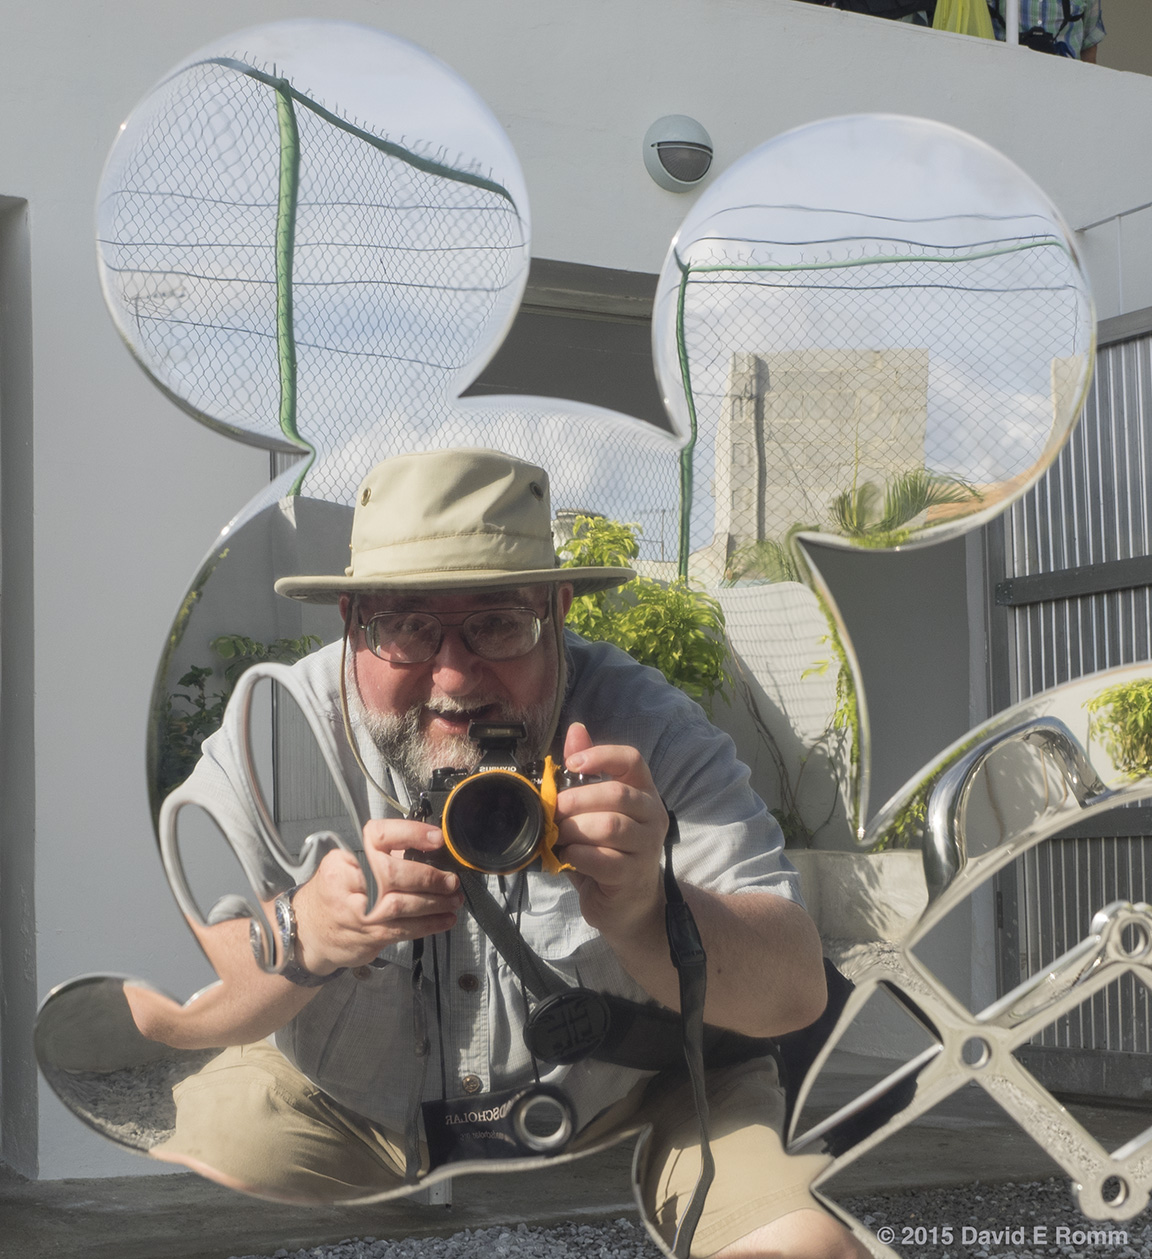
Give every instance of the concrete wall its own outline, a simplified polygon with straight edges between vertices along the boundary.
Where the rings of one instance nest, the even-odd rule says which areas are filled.
[[[323,13],[387,27],[430,47],[472,82],[507,126],[525,167],[533,202],[536,255],[638,271],[656,271],[689,201],[656,188],[641,167],[640,140],[651,120],[670,111],[695,115],[714,136],[717,169],[783,129],[830,114],[871,109],[924,114],[964,127],[1001,148],[1048,189],[1075,225],[1150,198],[1144,154],[1152,137],[1152,80],[782,0],[505,0],[498,7],[469,0],[201,0],[119,0],[105,6],[59,0],[49,5],[6,4],[0,60],[0,196],[28,202],[4,264],[5,300],[31,309],[31,349],[24,324],[3,380],[4,678],[6,755],[3,908],[4,1159],[23,1172],[45,1177],[109,1174],[148,1168],[83,1131],[42,1089],[37,1130],[27,1041],[30,1004],[57,982],[87,971],[138,972],[184,996],[209,976],[173,906],[153,851],[143,772],[143,733],[154,664],[173,612],[218,529],[267,478],[267,457],[198,427],[154,390],[118,343],[102,305],[93,260],[92,203],[104,154],[132,103],[181,56],[229,30],[285,16]],[[955,708],[929,740],[939,747],[958,718]],[[32,843],[35,847],[35,952],[31,950]]]

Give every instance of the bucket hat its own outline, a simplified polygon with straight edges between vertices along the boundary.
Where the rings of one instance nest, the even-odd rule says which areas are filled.
[[[350,542],[351,562],[342,574],[281,577],[274,585],[279,594],[310,603],[336,603],[341,595],[403,589],[435,591],[569,582],[578,595],[619,586],[636,576],[631,568],[619,567],[560,568],[553,543],[548,475],[543,469],[495,450],[473,448],[417,452],[386,459],[369,471],[357,491]]]

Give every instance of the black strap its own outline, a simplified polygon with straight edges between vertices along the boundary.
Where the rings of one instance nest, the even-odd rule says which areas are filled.
[[[681,1021],[680,1014],[657,1005],[641,1003],[603,992],[598,995],[608,1011],[608,1029],[600,1044],[587,1055],[594,1059],[629,1068],[656,1071],[678,1068],[685,1062],[679,1036]],[[523,939],[505,910],[489,891],[483,877],[475,872],[460,868],[461,887],[473,917],[521,984],[537,1001],[575,991],[572,985],[538,956]],[[703,1025],[703,1046],[706,1065],[712,1069],[775,1054],[775,1040],[748,1037],[724,1028]],[[677,885],[671,902],[683,900]],[[666,859],[665,882],[667,889],[668,867]]]
[[[700,1128],[701,1169],[688,1206],[680,1220],[672,1248],[677,1259],[686,1259],[715,1173],[708,1132],[708,1106],[705,1083],[706,1032],[723,1061],[737,1062],[773,1052],[774,1042],[745,1037],[719,1028],[705,1028],[703,1014],[706,991],[706,956],[694,918],[675,878],[672,851],[680,836],[675,816],[671,811],[664,846],[665,921],[671,959],[678,973],[681,1014],[607,994],[598,994],[608,1010],[608,1032],[588,1057],[651,1071],[686,1066]],[[459,871],[462,889],[473,917],[525,988],[540,1002],[575,989],[536,955],[477,873],[464,869]],[[680,1037],[669,1034],[678,1029]]]
[[[704,1029],[703,1013],[706,994],[706,956],[696,923],[675,879],[673,869],[673,847],[680,838],[675,814],[669,812],[669,825],[664,847],[665,920],[671,960],[679,979],[683,1050],[699,1124],[701,1169],[689,1203],[679,1222],[671,1249],[676,1259],[686,1259],[715,1174],[715,1166],[709,1139],[709,1109],[706,1090],[703,1035]]]
[[[570,990],[570,986],[559,974],[547,966],[526,943],[504,909],[488,890],[484,877],[473,871],[461,867],[458,872],[462,890],[473,917],[521,983],[538,1000]]]

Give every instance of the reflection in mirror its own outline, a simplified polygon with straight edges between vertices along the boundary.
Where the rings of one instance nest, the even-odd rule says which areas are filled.
[[[37,1060],[48,1083],[65,1106],[85,1123],[114,1142],[144,1153],[172,1136],[176,1115],[172,1089],[216,1056],[217,1050],[176,1050],[140,1035],[124,993],[125,984],[152,991],[145,981],[90,975],[59,986],[46,999],[37,1018],[34,1041]]]
[[[247,667],[260,662],[291,663],[341,634],[342,627],[336,611],[292,604],[275,596],[271,586],[278,575],[311,564],[330,565],[344,562],[351,514],[347,507],[297,497],[271,503],[229,526],[195,579],[175,619],[154,681],[149,742],[150,782],[154,811],[174,788],[183,783],[198,760],[204,740],[219,728],[227,702]],[[269,703],[262,714],[265,727],[257,762],[269,774],[274,757],[272,733],[276,722],[291,723],[289,714],[275,719]],[[281,756],[297,745],[286,724],[282,735],[290,741]]]
[[[171,836],[165,836],[162,850],[169,879],[190,927],[203,945],[203,928],[240,918],[255,920],[264,937],[270,939],[269,929],[260,907],[263,900],[269,899],[266,888],[276,882],[283,888],[284,873],[269,860],[254,880],[254,872],[245,868],[216,819],[202,807],[191,805],[183,808],[172,819]]]
[[[862,546],[894,547],[970,527],[1018,497],[1053,458],[1078,412],[1091,370],[1094,325],[1091,301],[1070,236],[1051,203],[1019,169],[982,143],[939,122],[890,116],[855,116],[812,124],[774,139],[735,163],[697,200],[671,247],[658,287],[655,314],[657,369],[671,415],[686,438],[694,479],[715,484],[715,499],[699,498],[680,559],[693,572],[717,574],[756,547],[781,546],[800,528]]]
[[[840,630],[828,606],[797,574],[788,580],[732,582],[716,592],[724,612],[733,687],[737,701],[721,719],[750,765],[757,791],[772,804],[789,848],[854,848],[860,812],[860,724],[855,685]]]
[[[252,675],[260,680],[239,696],[252,713],[249,737],[252,750],[253,787],[274,829],[278,855],[291,867],[299,867],[306,859],[306,839],[318,832],[334,832],[347,849],[360,850],[362,824],[344,778],[345,769],[337,754],[343,731],[333,731],[333,714],[326,714],[320,729],[329,741],[322,747],[314,733],[315,711],[301,708],[301,693],[293,687],[291,675],[272,676],[267,666],[258,666]]]
[[[1126,1220],[1144,1208],[1152,1188],[1144,1153],[1152,1140],[1152,1129],[1110,1152],[1081,1127],[1027,1069],[1066,1016],[1082,1017],[1105,991],[1123,996],[1152,988],[1152,956],[1143,943],[1152,938],[1152,886],[1145,871],[1130,871],[1128,880],[1101,879],[1098,895],[1111,903],[1076,908],[1085,932],[1067,939],[1063,954],[1047,957],[1003,996],[985,1005],[957,987],[953,967],[957,935],[945,938],[949,924],[982,921],[976,904],[989,889],[992,874],[1032,862],[1043,842],[1070,829],[1091,830],[1093,818],[1148,796],[1148,733],[1129,717],[1129,702],[1148,686],[1146,663],[1082,679],[1034,697],[997,716],[946,751],[881,810],[864,836],[875,856],[914,854],[919,847],[930,902],[896,948],[874,945],[872,961],[854,969],[856,988],[800,1094],[803,1103],[833,1048],[852,1045],[864,1025],[859,1016],[881,988],[919,1015],[937,1043],[892,1072],[887,1079],[808,1131],[792,1146],[794,1152],[833,1152],[840,1167],[862,1156],[971,1080],[983,1087],[1071,1176],[1079,1208],[1094,1219]],[[1117,1177],[1133,1190],[1122,1200],[1107,1187]],[[884,1101],[898,1095],[904,1100],[896,1113]]]
[[[686,451],[677,477],[677,444],[602,412],[539,399],[460,404],[457,396],[495,348],[518,303],[528,259],[528,209],[514,155],[490,114],[436,61],[397,41],[334,24],[296,22],[244,33],[188,58],[133,114],[110,160],[100,194],[101,277],[120,332],[161,388],[199,418],[244,439],[309,456],[238,514],[197,578],[176,621],[155,688],[152,766],[156,808],[200,787],[193,765],[212,709],[234,663],[291,659],[339,636],[339,624],[272,596],[272,580],[288,573],[341,572],[347,559],[347,511],[360,476],[388,452],[467,444],[501,447],[551,469],[557,509],[602,511],[616,520],[679,518],[676,557],[651,558],[651,571],[720,581],[814,586],[816,600],[794,600],[803,657],[748,705],[801,704],[779,773],[800,775],[805,748],[823,747],[827,783],[792,791],[797,835],[859,829],[866,792],[865,714],[848,642],[829,597],[791,542],[799,527],[854,545],[899,547],[975,524],[1019,494],[1053,454],[1080,402],[1091,356],[1091,310],[1071,247],[1052,208],[1016,170],[978,144],[934,124],[894,119],[838,120],[777,141],[747,158],[699,202],[677,240],[657,298],[660,369]],[[397,1132],[415,1121],[380,1099],[421,1094],[423,1079],[396,1082],[441,1060],[421,1004],[420,968],[440,959],[389,945],[386,968],[359,964],[308,990],[254,969],[231,902],[211,889],[188,896],[198,936],[225,981],[200,997],[181,1024],[166,998],[151,1002],[150,1034],[171,1023],[170,1044],[218,1045],[260,1041],[312,1001],[310,1028],[293,1028],[292,1056],[353,1114]],[[265,725],[251,771],[269,815],[256,821],[263,850],[245,880],[262,913],[264,967],[282,966],[285,917],[272,924],[268,897],[307,878],[311,828],[339,813],[329,784],[318,784],[297,711],[276,699],[253,708]],[[949,1086],[955,1013],[911,955],[890,947],[885,982],[905,1013],[946,1035],[936,1059],[917,1066],[916,1105]],[[217,1153],[198,1161],[223,1182],[253,1188],[241,1165],[261,1136],[216,1088],[238,1053],[226,1049],[191,1086]],[[953,749],[889,807],[864,841],[876,848],[923,835],[932,788],[966,749]],[[995,866],[960,829],[944,830],[949,879],[926,879],[946,907]],[[315,1168],[271,1191],[303,1202],[380,1192],[382,1181],[358,1176],[318,1193]],[[356,1031],[353,1016],[387,980],[386,1003],[402,1015],[394,1052],[381,1051],[377,1021]],[[165,1156],[194,1167],[199,1156],[170,1139]],[[956,794],[950,823],[961,819],[968,800]],[[303,917],[317,880],[294,903]]]
[[[435,408],[449,388],[468,384],[497,347],[518,306],[528,267],[527,202],[516,158],[502,129],[478,97],[437,59],[402,40],[346,23],[300,20],[245,30],[198,51],[165,76],[129,116],[107,161],[97,207],[100,270],[108,306],[129,348],[161,388],[196,417],[246,440],[286,450],[319,448],[378,425],[381,409],[402,398],[406,412]]]
[[[1050,201],[1017,167],[982,143],[939,122],[863,114],[819,122],[773,139],[734,163],[693,205],[673,242],[659,280],[653,316],[657,371],[674,426],[684,439],[681,482],[695,491],[681,502],[679,572],[722,586],[808,583],[828,624],[824,654],[799,665],[773,646],[764,625],[756,642],[746,627],[738,657],[761,659],[742,692],[753,723],[764,728],[757,754],[772,761],[790,840],[825,847],[859,840],[868,811],[869,759],[867,710],[853,651],[831,594],[801,542],[806,535],[835,546],[898,549],[959,534],[990,518],[1027,489],[1054,457],[1078,414],[1090,375],[1094,344],[1093,306],[1070,236]],[[770,695],[785,676],[792,691],[815,679],[819,658],[838,679],[837,693],[800,743],[804,774],[789,767],[798,731],[772,716]]]

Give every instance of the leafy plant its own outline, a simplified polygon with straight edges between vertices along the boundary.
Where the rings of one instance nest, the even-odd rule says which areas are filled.
[[[906,541],[911,534],[905,527],[919,515],[933,506],[978,501],[982,497],[975,488],[960,479],[932,473],[925,469],[915,469],[901,474],[886,485],[881,503],[880,489],[872,482],[865,482],[837,495],[830,505],[831,518],[844,534],[869,546],[894,546]]]
[[[718,602],[680,579],[668,584],[639,576],[621,590],[597,592],[575,598],[567,624],[585,638],[613,643],[639,662],[661,670],[668,680],[694,698],[709,703],[730,681],[725,669],[726,650],[723,613]],[[639,553],[638,526],[596,517],[580,516],[575,520],[573,537],[559,548],[565,567],[627,565]]]
[[[762,539],[750,542],[737,549],[729,558],[725,568],[724,584],[731,585],[738,581],[798,582],[801,578],[798,564],[788,548],[787,543],[771,539]]]
[[[1134,779],[1152,775],[1152,677],[1108,687],[1084,704],[1090,715],[1089,737],[1098,739],[1118,769]]]
[[[316,635],[305,635],[294,639],[280,638],[266,644],[242,635],[224,634],[212,640],[209,646],[219,658],[229,662],[223,670],[223,688],[209,694],[208,685],[215,672],[214,666],[192,666],[176,683],[185,690],[172,692],[165,697],[159,715],[160,734],[156,770],[158,799],[162,799],[189,776],[200,756],[203,741],[219,728],[228,701],[242,672],[259,661],[292,664],[322,643]]]

